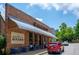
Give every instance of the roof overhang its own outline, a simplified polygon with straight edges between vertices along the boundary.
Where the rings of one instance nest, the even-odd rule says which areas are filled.
[[[1,14],[2,17],[5,22],[5,14]]]
[[[43,30],[32,25],[24,22],[22,22],[18,20],[11,17],[9,17],[12,21],[16,23],[19,28],[22,29],[34,32],[45,35],[46,36],[53,38],[55,38],[57,37],[49,32],[47,32]]]

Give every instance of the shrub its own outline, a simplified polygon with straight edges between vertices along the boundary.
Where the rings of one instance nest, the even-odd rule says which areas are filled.
[[[4,36],[2,35],[0,35],[0,54],[4,53],[2,51],[2,49],[6,47],[6,40]]]

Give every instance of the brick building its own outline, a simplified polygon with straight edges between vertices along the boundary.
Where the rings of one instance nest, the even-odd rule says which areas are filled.
[[[5,22],[1,14],[0,15],[0,34],[3,35],[5,34]]]
[[[33,47],[34,48],[39,48],[37,49],[41,48],[44,48],[44,44],[45,45],[49,42],[51,38],[55,37],[51,32],[50,26],[49,28],[46,24],[45,24],[37,20],[31,16],[27,14],[20,10],[19,10],[16,8],[8,4],[5,4],[5,29],[6,37],[7,41],[6,39],[7,43],[7,48],[6,46],[7,49],[18,48],[25,47],[23,48],[31,49],[29,48],[31,44]]]

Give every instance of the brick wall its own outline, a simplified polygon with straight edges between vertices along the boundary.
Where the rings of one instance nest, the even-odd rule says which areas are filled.
[[[1,15],[0,16],[0,34],[6,35],[5,34],[5,23]]]
[[[27,14],[26,14],[20,10],[19,10],[12,6],[8,4],[4,5],[6,6],[6,11],[7,15],[6,13],[7,16],[12,16],[16,18],[16,17],[24,21],[25,22],[29,23],[33,25],[35,24],[33,23],[36,23],[38,27],[45,28],[47,30],[45,31],[51,32],[51,30],[48,26],[41,22],[37,20],[31,16]]]
[[[12,16],[16,18],[19,18],[21,22],[22,21],[26,22],[33,25],[34,25],[34,22],[38,24],[38,26],[43,27],[49,30],[45,30],[50,32],[51,29],[46,25],[37,20],[34,20],[34,18],[30,16],[27,14],[26,14],[23,12],[9,5],[6,5],[5,9],[6,9],[5,13],[6,11],[6,21],[5,22],[6,26],[6,30],[7,44],[7,48],[12,48],[17,47],[28,46],[29,44],[29,31],[23,30],[24,29],[19,29],[15,22],[12,21],[7,17]],[[22,33],[25,35],[24,44],[11,44],[11,32],[15,32]],[[36,33],[39,35],[41,35],[41,34]],[[35,26],[36,26],[36,25],[35,24]],[[44,35],[42,35],[42,36],[43,36]],[[48,40],[48,37],[47,38]],[[38,41],[38,43],[39,43],[39,42]]]

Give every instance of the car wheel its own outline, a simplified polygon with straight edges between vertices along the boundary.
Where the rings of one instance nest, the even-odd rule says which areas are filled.
[[[64,52],[64,49],[61,51]]]
[[[48,54],[51,54],[51,52],[48,52]]]
[[[58,54],[61,54],[62,51],[61,50],[60,48]]]

